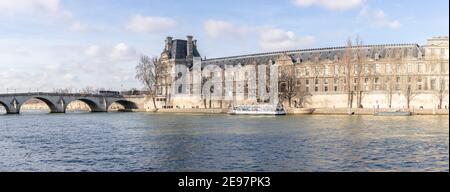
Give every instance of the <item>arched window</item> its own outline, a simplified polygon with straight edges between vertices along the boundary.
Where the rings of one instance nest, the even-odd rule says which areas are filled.
[[[178,72],[177,76],[177,80],[181,78],[182,77],[182,73],[180,72]]]
[[[280,91],[282,92],[286,92],[287,90],[287,88],[286,83],[281,83],[280,87]]]

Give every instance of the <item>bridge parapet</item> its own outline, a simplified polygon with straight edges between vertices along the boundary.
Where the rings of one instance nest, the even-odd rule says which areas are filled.
[[[122,98],[125,96],[121,95],[117,95],[99,94],[92,94],[74,93],[52,93],[38,92],[34,92],[32,93],[14,93],[0,94],[0,97],[5,96],[64,96],[83,97],[107,97]]]

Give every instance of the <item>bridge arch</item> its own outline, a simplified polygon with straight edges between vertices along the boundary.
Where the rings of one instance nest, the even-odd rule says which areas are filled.
[[[35,99],[45,103],[49,109],[51,113],[59,113],[61,112],[57,106],[57,103],[55,101],[51,101],[51,100],[44,97],[41,97],[37,96],[35,97],[31,97],[27,98],[20,103],[18,108],[18,112],[20,112],[23,105],[27,103],[29,101],[33,99]]]
[[[0,102],[0,108],[3,107],[6,112],[7,114],[9,110],[9,109],[7,105],[1,101]],[[1,113],[0,112],[0,114],[1,114]]]
[[[110,110],[111,106],[116,103],[117,104],[118,104],[123,107],[125,111],[131,111],[135,109],[138,109],[138,105],[134,102],[128,100],[124,100],[120,99],[122,100],[116,100],[112,102],[112,103],[108,105],[107,110]]]
[[[100,105],[96,102],[90,99],[86,98],[79,98],[72,100],[66,103],[64,110],[65,111],[66,111],[68,106],[72,103],[76,101],[80,101],[86,104],[89,108],[91,112],[105,112]]]

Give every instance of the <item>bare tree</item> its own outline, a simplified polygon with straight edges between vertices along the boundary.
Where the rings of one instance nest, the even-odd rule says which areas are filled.
[[[448,91],[445,85],[445,79],[441,77],[440,76],[439,84],[439,88],[434,91],[434,94],[436,98],[437,98],[439,102],[438,107],[438,109],[442,109],[443,102],[444,98],[448,96]]]
[[[354,69],[354,76],[356,76],[356,82],[355,88],[356,86],[355,93],[356,91],[357,108],[363,108],[362,104],[363,90],[361,84],[361,80],[363,76],[363,67],[364,67],[367,55],[365,49],[362,49],[363,43],[362,39],[358,35],[355,40],[356,45],[357,49],[355,52],[355,58],[352,58],[352,60],[350,60],[354,62],[353,71]]]
[[[353,95],[351,87],[351,69],[353,53],[353,49],[352,42],[351,38],[348,38],[346,48],[345,48],[342,60],[342,64],[344,67],[345,77],[346,83],[345,90],[347,93],[347,106],[349,109],[352,108],[353,99]]]
[[[403,94],[406,100],[408,110],[409,108],[410,110],[410,104],[411,102],[417,94],[412,89],[410,85],[406,85],[402,91]]]
[[[144,85],[148,91],[152,99],[153,103],[155,109],[157,109],[156,103],[156,99],[157,93],[159,86],[159,82],[160,76],[162,72],[162,64],[158,58],[159,57],[151,57],[151,58],[145,55],[142,55],[138,64],[135,68],[136,72],[136,76],[135,76],[140,82],[144,84]]]
[[[386,91],[386,97],[388,101],[388,107],[391,108],[392,108],[393,94],[394,96],[395,88],[395,76],[391,75],[390,74],[387,78]]]
[[[280,80],[279,78],[280,84],[280,98],[281,98],[288,101],[290,108],[292,105],[292,99],[297,96],[299,90],[296,86],[296,78],[294,73],[293,66],[290,66],[281,71]]]
[[[204,93],[204,91],[205,90],[201,89],[201,93],[203,98],[204,108],[207,109],[207,100],[206,98],[208,97],[208,93]],[[206,82],[207,82],[212,78],[208,77],[202,77],[201,87],[203,88],[205,86]],[[209,95],[211,94],[210,92]]]
[[[62,93],[66,94],[71,93],[71,88],[60,88],[62,89],[57,89],[56,92],[61,93]]]
[[[386,66],[386,79],[387,77],[386,84],[386,97],[388,101],[388,107],[392,109],[392,105],[394,93],[398,92],[397,91],[396,87],[397,81],[397,74],[401,73],[400,72],[396,70],[394,70],[395,66],[395,63],[399,63],[400,62],[399,59],[393,59],[393,57],[395,57],[396,52],[393,51],[389,56],[388,60],[389,62],[389,66],[390,67]]]
[[[84,88],[80,91],[82,94],[95,94],[96,92],[94,87],[88,86]]]
[[[304,108],[306,102],[306,98],[312,95],[308,92],[302,89],[299,89],[298,93],[297,91],[297,96],[295,96],[299,99],[298,106],[300,108]]]

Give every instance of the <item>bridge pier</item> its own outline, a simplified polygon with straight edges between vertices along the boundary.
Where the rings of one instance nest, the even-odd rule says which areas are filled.
[[[7,111],[7,113],[5,114],[12,115],[16,114],[16,115],[21,113],[17,111]]]
[[[105,113],[109,111],[105,110],[92,110],[89,112],[94,113]]]
[[[6,110],[6,114],[19,114],[20,112],[20,108],[17,108],[17,106],[11,105],[7,105],[5,106]]]

